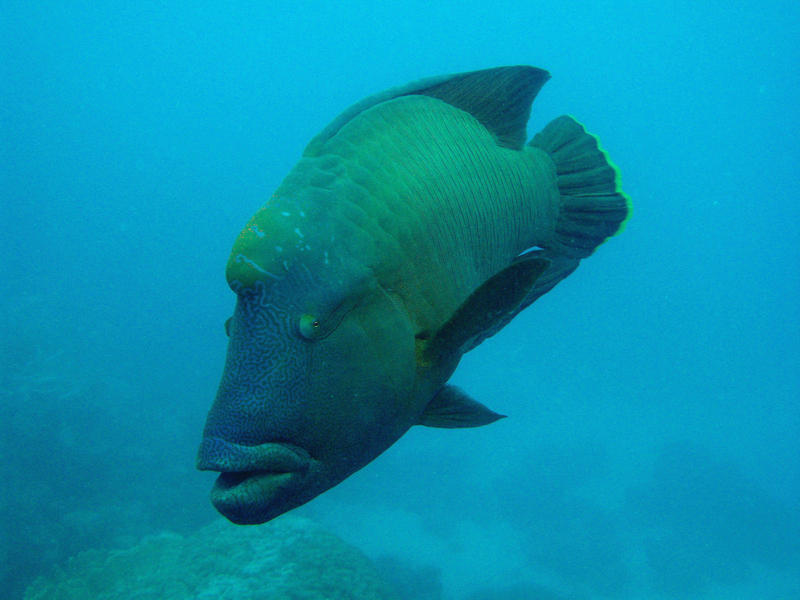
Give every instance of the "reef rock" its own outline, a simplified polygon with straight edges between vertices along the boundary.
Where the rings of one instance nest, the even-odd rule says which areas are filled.
[[[189,536],[167,533],[146,537],[137,545],[125,550],[102,551],[92,550],[76,555],[49,577],[41,577],[29,586],[24,596],[24,600],[121,600],[177,600],[181,599],[224,600],[392,600],[396,598],[379,576],[371,562],[359,551],[307,519],[286,515],[266,525],[254,527],[237,527],[221,519]]]

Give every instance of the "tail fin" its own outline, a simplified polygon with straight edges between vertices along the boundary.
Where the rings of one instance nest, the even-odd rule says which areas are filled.
[[[582,125],[569,116],[561,116],[549,123],[528,145],[540,148],[550,155],[556,166],[558,188],[561,196],[560,214],[557,221],[553,246],[548,245],[551,254],[569,258],[580,259],[591,255],[595,248],[622,228],[631,211],[630,201],[620,188],[618,172],[598,145],[597,139],[586,132]]]

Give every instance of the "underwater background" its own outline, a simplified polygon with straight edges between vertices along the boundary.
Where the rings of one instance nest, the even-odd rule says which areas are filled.
[[[800,598],[800,149],[800,3],[788,1],[410,2],[1,2],[0,12],[0,197],[2,277],[0,283],[0,598],[20,599],[29,585],[28,598],[116,597],[334,598],[324,590],[292,591],[293,581],[321,581],[320,574],[275,583],[283,564],[342,565],[343,596],[458,600],[594,598]],[[482,429],[454,430],[415,428],[369,466],[265,531],[222,523],[207,498],[214,475],[193,468],[202,428],[221,374],[227,341],[222,327],[235,301],[224,280],[224,266],[234,238],[299,157],[306,143],[337,114],[364,96],[426,76],[513,64],[532,64],[553,75],[534,103],[529,138],[560,113],[574,114],[601,142],[619,168],[635,209],[625,231],[605,243],[579,270],[464,359],[451,381],[508,418]],[[242,561],[267,555],[275,563],[256,587],[243,585]]]

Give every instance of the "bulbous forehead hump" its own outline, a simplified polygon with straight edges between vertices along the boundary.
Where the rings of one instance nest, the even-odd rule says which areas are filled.
[[[275,196],[254,215],[237,237],[227,264],[226,277],[232,288],[250,288],[258,282],[263,282],[268,285],[272,281],[283,279],[297,259],[304,259],[308,262],[314,262],[310,255],[314,253],[323,253],[323,262],[325,251],[312,234],[313,227],[308,212],[300,203],[289,198]]]

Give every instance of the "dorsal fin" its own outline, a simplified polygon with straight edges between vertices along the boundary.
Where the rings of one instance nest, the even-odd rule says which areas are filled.
[[[531,105],[536,95],[550,76],[547,71],[529,66],[510,66],[427,78],[375,94],[360,101],[343,112],[309,143],[304,152],[304,156],[315,156],[325,142],[331,138],[348,122],[364,111],[382,102],[407,95],[425,95],[439,99],[471,114],[495,135],[498,145],[519,150],[524,146],[526,135],[526,124],[530,115]]]
[[[526,140],[526,126],[534,98],[549,77],[548,72],[532,67],[519,66],[515,67],[503,67],[455,75],[437,84],[416,93],[438,98],[471,114],[495,135],[499,145],[517,150],[522,148]]]

